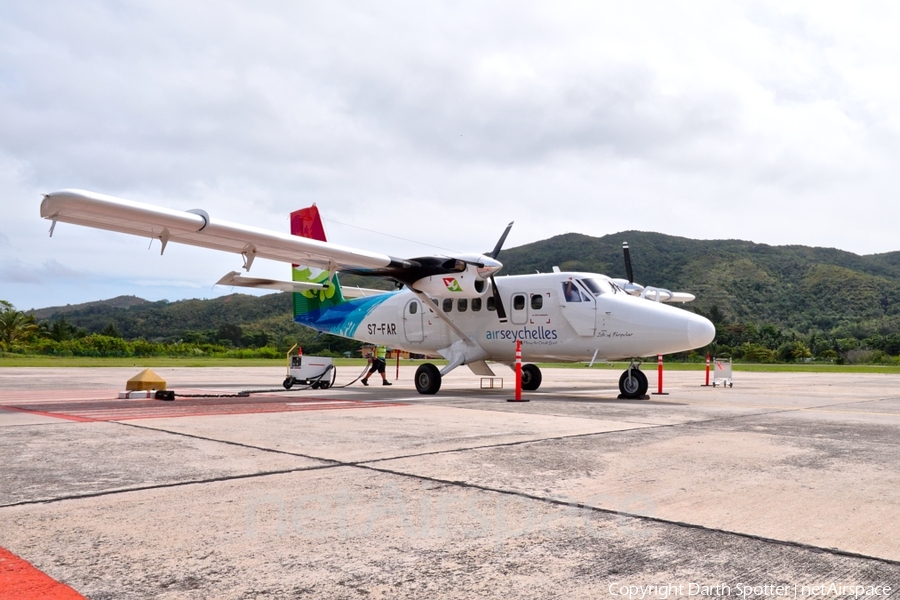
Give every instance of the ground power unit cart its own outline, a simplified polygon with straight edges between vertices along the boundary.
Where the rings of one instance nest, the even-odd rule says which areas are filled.
[[[283,383],[284,389],[290,389],[295,385],[308,386],[314,389],[327,389],[333,385],[336,378],[336,370],[333,363],[333,359],[329,357],[305,356],[301,354],[293,355],[288,353],[288,373]]]

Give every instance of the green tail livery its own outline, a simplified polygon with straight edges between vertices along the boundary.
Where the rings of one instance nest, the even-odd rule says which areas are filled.
[[[324,289],[314,289],[293,293],[294,318],[295,322],[325,332],[348,337],[352,337],[360,323],[370,311],[393,294],[388,293],[369,297],[346,300],[343,296],[337,274],[331,277],[329,286]],[[322,284],[328,281],[328,271],[314,269],[319,272],[314,275],[310,267],[294,267],[293,272],[293,281]]]

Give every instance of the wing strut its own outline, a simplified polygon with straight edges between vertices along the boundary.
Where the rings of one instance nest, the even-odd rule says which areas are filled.
[[[419,297],[421,301],[431,308],[433,312],[451,328],[461,339],[465,341],[467,345],[475,346],[479,345],[466,334],[442,312],[434,301],[423,292],[422,292],[411,287],[409,289]]]

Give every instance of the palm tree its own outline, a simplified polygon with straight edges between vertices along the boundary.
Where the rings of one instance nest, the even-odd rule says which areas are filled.
[[[26,340],[34,334],[38,329],[33,317],[15,309],[13,305],[7,301],[0,299],[0,349],[9,351],[19,343]]]

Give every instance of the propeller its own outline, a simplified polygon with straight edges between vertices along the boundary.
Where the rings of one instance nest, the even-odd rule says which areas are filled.
[[[464,272],[469,264],[479,269],[478,275],[482,281],[490,279],[494,303],[500,322],[506,322],[507,315],[493,275],[503,267],[496,259],[514,223],[510,222],[491,252],[478,257],[472,256],[449,257],[443,256],[430,256],[407,259],[398,259],[392,264],[386,267],[373,269],[348,269],[343,272],[369,277],[384,277],[392,279],[399,284],[412,287],[416,281],[430,276]]]
[[[622,280],[612,280],[629,294],[643,298],[652,298],[657,302],[689,302],[695,300],[695,295],[683,292],[673,292],[669,290],[650,286],[646,287],[634,283],[633,271],[630,256],[629,246],[627,242],[623,242],[623,251],[625,267],[627,278],[627,283]]]
[[[623,241],[623,251],[625,267],[627,278],[629,283],[633,284],[634,282],[633,272],[628,243]]]
[[[498,316],[501,322],[506,322],[507,318],[506,312],[497,286],[494,277],[493,272],[489,277],[491,284],[493,297]],[[496,260],[509,233],[514,223],[510,222],[506,228],[492,251],[485,255]]]
[[[503,233],[492,251],[485,255],[496,260],[508,235],[514,223],[515,222],[510,222]]]
[[[634,283],[634,278],[629,247],[627,242],[623,242],[623,252],[624,262],[627,279],[627,283],[623,283],[622,280],[616,280],[619,285],[628,293],[632,295],[637,295],[644,291],[644,287]]]

